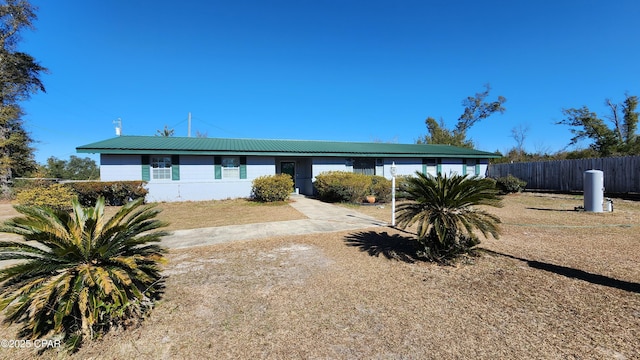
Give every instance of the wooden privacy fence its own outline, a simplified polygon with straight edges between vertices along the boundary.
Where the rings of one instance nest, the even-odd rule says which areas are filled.
[[[503,177],[510,174],[527,182],[526,188],[530,190],[543,190],[569,192],[583,190],[583,173],[588,170],[603,170],[605,192],[622,194],[629,193],[640,193],[640,156],[622,157],[564,160],[537,162],[501,164],[490,164],[487,171],[487,176],[494,178]]]

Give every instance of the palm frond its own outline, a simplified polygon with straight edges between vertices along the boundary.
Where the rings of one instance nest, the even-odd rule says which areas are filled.
[[[83,336],[90,336],[112,322],[139,314],[139,310],[131,311],[126,309],[143,309],[141,302],[146,299],[145,293],[149,292],[154,298],[161,287],[154,286],[162,279],[159,265],[166,260],[163,254],[167,251],[156,243],[168,233],[157,230],[167,224],[154,218],[160,212],[152,206],[142,206],[142,200],[131,202],[123,206],[113,217],[105,219],[104,199],[99,199],[93,208],[83,208],[74,200],[71,213],[38,207],[17,206],[16,210],[24,216],[8,220],[0,227],[0,231],[20,235],[28,242],[10,241],[0,241],[0,260],[20,260],[16,264],[0,269],[0,310],[5,310],[5,322],[20,322],[24,324],[20,334],[33,337],[40,337],[51,331],[65,334],[66,340],[78,345]]]
[[[435,241],[440,249],[448,249],[453,248],[446,243],[460,243],[460,237],[472,239],[476,238],[474,233],[477,229],[485,237],[490,235],[498,239],[500,230],[498,225],[501,221],[495,216],[477,208],[480,205],[499,207],[502,205],[493,181],[477,177],[462,176],[458,175],[446,176],[440,174],[433,176],[416,172],[415,176],[407,180],[407,184],[403,191],[403,195],[407,201],[398,206],[396,217],[399,227],[404,228],[417,225],[418,231],[418,238],[421,243],[428,244]]]

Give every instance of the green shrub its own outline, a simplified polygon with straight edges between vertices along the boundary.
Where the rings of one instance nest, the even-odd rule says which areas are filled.
[[[481,233],[484,237],[492,236],[498,240],[500,231],[500,220],[497,216],[475,206],[486,206],[501,207],[502,204],[493,180],[475,176],[471,177],[455,174],[448,176],[437,175],[436,177],[418,172],[408,180],[405,189],[406,200],[398,206],[396,216],[399,228],[404,229],[410,226],[417,226],[417,239],[421,248],[420,255],[428,260],[446,263],[453,262],[460,256],[472,252],[480,242],[477,234]]]
[[[49,184],[51,185],[30,186],[19,191],[16,197],[16,201],[21,205],[28,206],[33,206],[48,207],[54,209],[66,211],[70,211],[72,207],[72,201],[76,196],[74,192],[69,188],[61,184]]]
[[[381,176],[372,176],[371,179],[370,193],[376,196],[376,201],[381,202],[389,202],[391,199],[391,180],[385,178]]]
[[[524,190],[527,183],[524,181],[510,174],[508,176],[495,179],[497,187],[501,192],[506,194],[511,193],[521,192]]]
[[[371,189],[371,176],[357,173],[336,171],[320,173],[316,178],[314,185],[317,191],[320,200],[328,202],[348,202],[355,203],[362,202]]]
[[[290,175],[286,174],[277,174],[279,175],[264,176],[254,179],[252,183],[252,198],[258,201],[265,202],[283,201],[287,200],[292,191],[294,184]]]
[[[92,181],[90,182],[75,182],[65,183],[77,194],[79,202],[83,206],[94,206],[99,197],[104,197],[107,205],[114,206],[121,206],[132,200],[143,198],[147,195],[148,191],[144,186],[146,182],[140,181],[120,181],[110,182]]]

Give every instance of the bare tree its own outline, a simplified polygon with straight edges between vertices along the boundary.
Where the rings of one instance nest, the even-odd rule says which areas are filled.
[[[623,138],[622,133],[621,124],[619,119],[618,104],[612,102],[611,99],[607,98],[606,100],[605,98],[605,104],[609,107],[611,111],[611,115],[607,116],[607,117],[614,125],[614,130],[618,138]]]
[[[534,153],[538,155],[543,156],[548,155],[552,153],[551,148],[547,145],[546,145],[541,141],[537,141],[534,145]]]
[[[529,131],[529,126],[527,125],[519,124],[519,125],[511,129],[511,136],[516,142],[516,148],[518,152],[519,157],[522,158],[524,154],[524,146],[525,140]]]

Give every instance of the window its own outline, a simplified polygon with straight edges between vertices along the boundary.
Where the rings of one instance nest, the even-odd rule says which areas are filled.
[[[170,156],[155,156],[151,158],[151,178],[155,180],[172,180],[172,170],[171,168],[172,164],[172,160]]]
[[[423,161],[423,172],[424,174],[428,174],[433,176],[437,176],[438,172],[438,164],[437,159],[433,158],[424,158]]]
[[[476,159],[467,159],[466,164],[466,175],[468,175],[472,176],[477,175],[476,172]]]
[[[247,156],[214,156],[214,179],[247,179]]]
[[[374,158],[355,158],[353,162],[353,173],[359,173],[367,175],[375,175],[375,171],[376,159]]]
[[[239,157],[222,157],[221,163],[222,167],[222,179],[240,179],[240,161]]]

